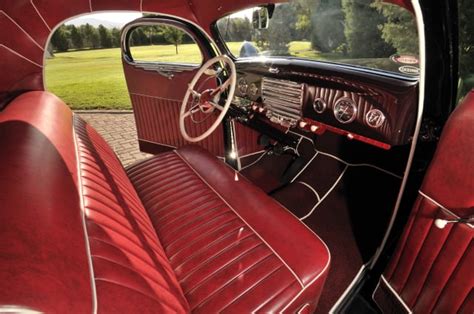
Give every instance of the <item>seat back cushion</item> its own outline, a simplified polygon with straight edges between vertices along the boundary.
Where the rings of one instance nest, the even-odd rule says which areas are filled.
[[[149,218],[143,206],[116,155],[100,135],[83,120],[76,116],[74,122],[78,155],[79,181],[81,189],[82,201],[86,219],[86,230],[90,247],[97,299],[97,307],[100,312],[180,313],[187,312],[189,308],[184,296]]]
[[[42,92],[29,92],[14,99],[0,114],[0,313],[8,311],[7,307],[15,307],[17,312],[29,310],[47,313],[90,313],[93,307],[93,297],[81,209],[77,189],[76,160],[73,138],[72,113],[56,96]]]
[[[29,92],[18,97],[0,113],[0,238],[0,312],[32,310],[48,313],[92,313],[96,311],[115,313],[181,313],[188,312],[189,307],[149,218],[117,157],[103,139],[88,125],[78,117],[73,118],[73,114],[61,100],[48,92]]]
[[[417,199],[401,239],[388,267],[385,271],[374,294],[374,300],[384,312],[412,312],[428,313],[432,312],[445,313],[474,313],[474,307],[474,245],[473,241],[474,229],[472,224],[449,224],[443,229],[438,228],[434,223],[437,218],[446,219],[454,219],[474,214],[474,92],[470,92],[463,103],[455,110],[445,126],[436,152],[421,188]]]

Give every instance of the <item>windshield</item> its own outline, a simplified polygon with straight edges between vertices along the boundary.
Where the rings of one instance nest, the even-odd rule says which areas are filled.
[[[409,11],[395,5],[383,3],[379,0],[292,0],[286,3],[279,4],[269,10],[270,17],[267,28],[255,28],[254,12],[260,8],[247,9],[217,20],[217,28],[229,50],[235,57],[242,58],[260,56],[273,56],[323,61],[328,61],[389,71],[408,76],[417,76],[419,72],[418,63],[418,39],[414,17]]]

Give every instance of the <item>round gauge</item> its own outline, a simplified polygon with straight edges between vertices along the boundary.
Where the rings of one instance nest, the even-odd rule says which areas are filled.
[[[248,84],[245,78],[240,78],[237,84],[238,90],[242,95],[246,95],[248,87]]]
[[[335,103],[334,108],[334,114],[336,119],[340,122],[346,124],[352,122],[356,118],[357,114],[357,107],[355,103],[352,99],[348,98],[341,98]]]
[[[249,87],[249,92],[251,96],[257,96],[257,95],[259,91],[259,90],[256,84],[255,83],[251,83]]]
[[[385,115],[378,109],[371,109],[371,110],[367,112],[366,117],[365,115],[366,122],[370,127],[374,128],[378,128],[384,123],[385,119]]]
[[[314,100],[313,104],[313,108],[316,112],[320,114],[324,112],[327,107],[327,105],[324,99],[320,98],[318,98]]]

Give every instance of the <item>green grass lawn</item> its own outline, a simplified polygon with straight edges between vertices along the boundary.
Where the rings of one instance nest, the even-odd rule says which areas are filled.
[[[76,51],[55,54],[54,58],[46,60],[45,76],[47,89],[60,97],[73,109],[130,109],[131,105],[125,81],[119,48]],[[201,59],[200,52],[195,44],[184,44],[179,46],[177,55],[173,45],[132,47],[132,54],[136,60],[172,62],[200,63]],[[291,56],[323,60],[333,60],[372,67],[386,66],[390,59],[369,59],[347,60],[336,54],[322,54],[311,49],[309,42],[292,42],[289,48]],[[228,43],[229,48],[234,55],[238,55],[241,43],[239,42]]]

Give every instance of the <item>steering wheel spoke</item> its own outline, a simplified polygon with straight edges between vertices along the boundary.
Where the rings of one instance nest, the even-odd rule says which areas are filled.
[[[230,106],[235,92],[236,82],[236,72],[235,65],[231,59],[225,55],[221,55],[208,60],[198,71],[189,85],[181,106],[179,124],[181,133],[185,140],[192,142],[197,142],[202,140],[209,136],[218,126],[222,121]],[[184,120],[189,117],[193,118],[192,115],[200,111],[204,114],[209,115],[216,111],[217,108],[218,115],[212,124],[205,132],[198,136],[194,137],[190,136],[186,130]],[[226,64],[229,71],[227,80],[214,89],[209,89],[200,93],[194,89],[203,75],[210,76],[217,76],[222,72],[222,68],[215,69],[215,63]],[[227,98],[224,105],[219,104],[216,100],[219,95],[228,89]],[[185,109],[189,106],[190,98],[198,103],[194,105],[189,109]]]

